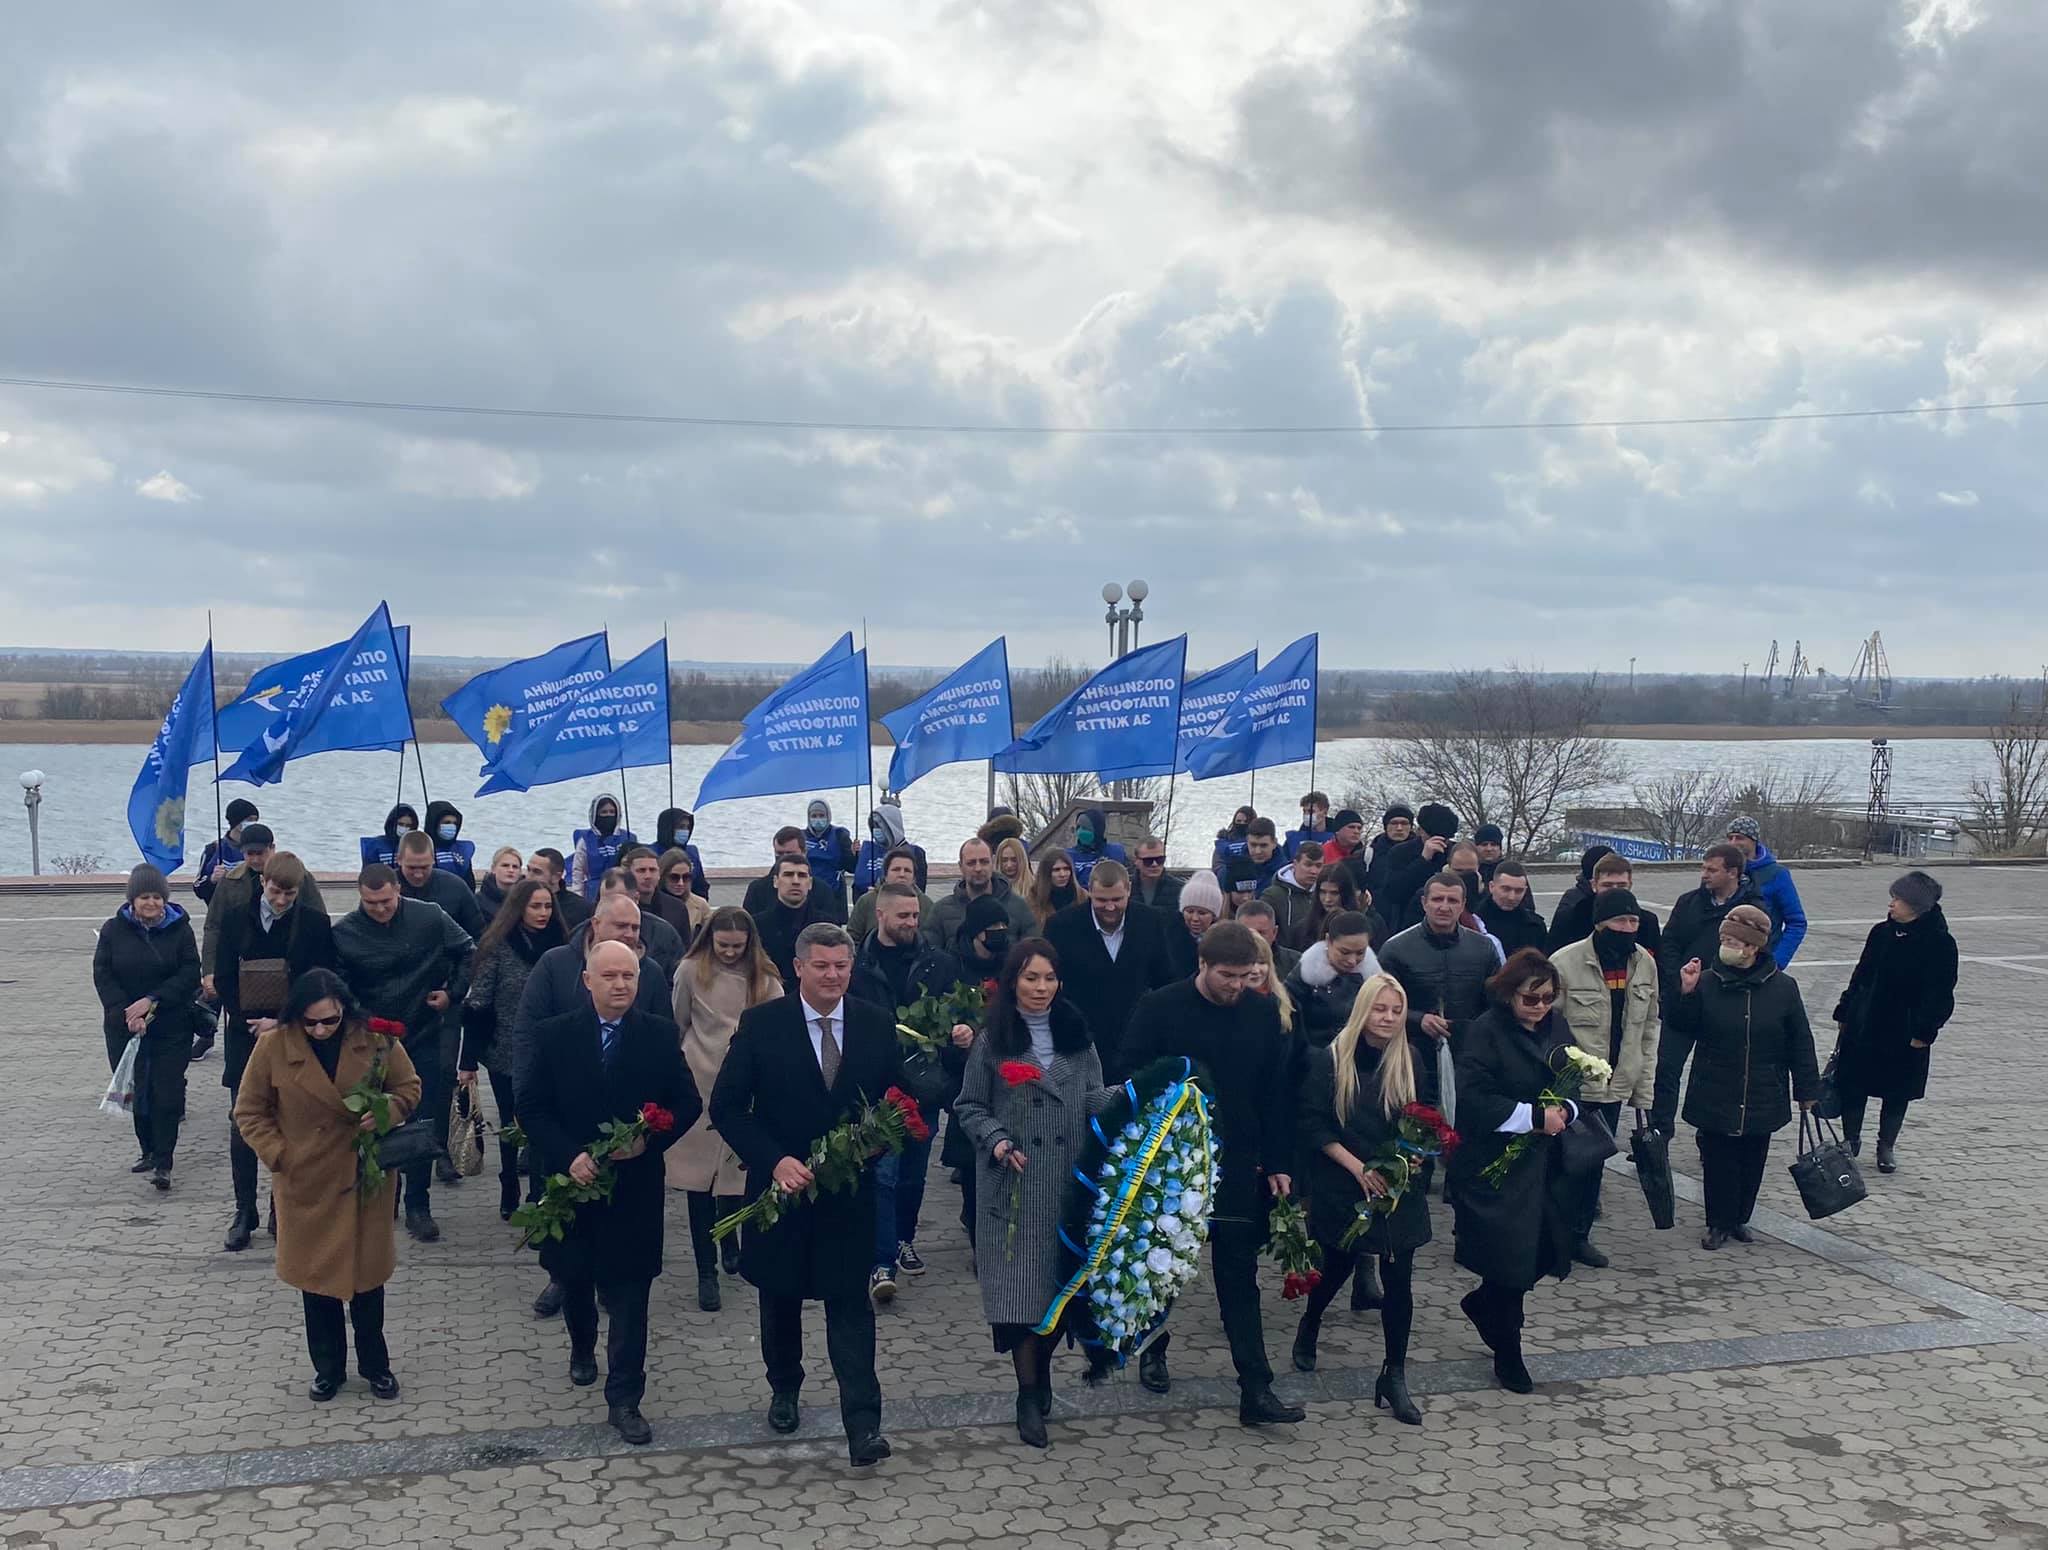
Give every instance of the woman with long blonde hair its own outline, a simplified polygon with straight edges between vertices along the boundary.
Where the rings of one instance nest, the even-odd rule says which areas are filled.
[[[1282,977],[1278,972],[1271,945],[1254,931],[1253,936],[1262,969],[1262,975],[1253,981],[1249,989],[1273,999],[1279,1012],[1283,1029],[1291,1033],[1296,1023],[1296,1008]]]
[[[1360,986],[1349,1016],[1327,1050],[1310,1050],[1301,1096],[1301,1142],[1308,1155],[1309,1230],[1323,1249],[1322,1280],[1312,1289],[1293,1347],[1294,1365],[1303,1372],[1315,1370],[1321,1317],[1367,1254],[1375,1257],[1384,1291],[1381,1307],[1385,1359],[1375,1385],[1375,1403],[1406,1424],[1421,1425],[1421,1414],[1405,1383],[1405,1359],[1413,1317],[1412,1275],[1415,1252],[1432,1238],[1425,1178],[1394,1177],[1377,1161],[1395,1148],[1403,1109],[1416,1101],[1416,1074],[1406,1031],[1407,995],[1391,974],[1375,973]],[[1365,1234],[1349,1248],[1339,1247],[1362,1202],[1399,1194],[1393,1210],[1374,1215]]]
[[[1004,879],[1010,890],[1020,898],[1028,897],[1032,884],[1032,870],[1028,852],[1020,839],[1008,837],[1001,840],[993,851],[994,874]]]

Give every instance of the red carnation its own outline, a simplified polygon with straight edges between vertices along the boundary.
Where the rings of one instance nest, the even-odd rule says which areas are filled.
[[[666,1134],[674,1128],[675,1121],[673,1113],[650,1101],[641,1108],[640,1117],[648,1130],[656,1134]]]
[[[372,1016],[367,1019],[367,1028],[371,1033],[396,1039],[402,1039],[406,1036],[407,1028],[401,1021]]]
[[[999,1074],[1006,1084],[1012,1087],[1022,1086],[1043,1080],[1043,1072],[1036,1065],[1023,1061],[1006,1061],[999,1064]]]

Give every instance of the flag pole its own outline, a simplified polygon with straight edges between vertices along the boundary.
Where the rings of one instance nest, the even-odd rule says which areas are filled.
[[[1166,806],[1165,831],[1161,838],[1162,845],[1167,846],[1170,839],[1174,792],[1177,779],[1177,770],[1169,772],[1169,792]]]
[[[672,809],[675,805],[673,755],[673,735],[672,708],[669,703],[672,680],[670,663],[668,622],[664,618],[663,635],[664,659],[663,673],[664,738],[667,757],[668,804]]]
[[[411,740],[417,768],[422,788],[423,803],[427,803],[429,799],[426,776],[421,748],[415,727],[414,733]],[[403,763],[403,749],[401,749],[401,776]]]
[[[405,768],[405,746],[402,742],[399,752],[398,778],[395,802],[402,802],[403,796],[403,784]]]
[[[210,608],[207,612],[208,635],[209,695],[209,721],[213,730],[210,736],[214,777],[214,793],[216,809],[217,845],[225,840],[221,798],[219,790],[220,778],[217,715],[217,687],[212,615]]]

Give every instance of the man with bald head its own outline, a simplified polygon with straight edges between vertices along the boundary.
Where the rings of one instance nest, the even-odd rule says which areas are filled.
[[[643,963],[635,948],[622,940],[591,943],[581,975],[587,1005],[535,1024],[520,1054],[515,1085],[535,1168],[544,1178],[563,1173],[579,1184],[592,1184],[607,1167],[616,1179],[611,1197],[581,1203],[563,1239],[540,1244],[541,1261],[563,1293],[563,1314],[570,1341],[569,1381],[580,1388],[595,1383],[599,1299],[609,1317],[605,1392],[609,1422],[627,1443],[646,1444],[653,1434],[639,1409],[646,1385],[647,1320],[652,1278],[661,1273],[665,1194],[663,1152],[694,1124],[702,1111],[701,1099],[681,1056],[680,1035],[672,1019],[639,1008]],[[655,1123],[626,1149],[606,1157],[591,1151],[608,1122],[629,1123],[651,1104],[666,1112],[667,1124]]]

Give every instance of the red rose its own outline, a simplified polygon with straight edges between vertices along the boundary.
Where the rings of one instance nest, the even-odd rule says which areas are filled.
[[[991,999],[995,997],[999,989],[999,982],[994,978],[990,978],[983,981],[981,987],[983,994]]]
[[[885,1092],[883,1101],[896,1110],[901,1118],[908,1140],[919,1145],[930,1139],[930,1129],[923,1119],[917,1103],[900,1089],[892,1087]]]
[[[999,1075],[1011,1088],[1041,1081],[1044,1073],[1036,1066],[1026,1061],[1006,1061],[999,1065]]]
[[[654,1103],[650,1102],[642,1106],[640,1117],[650,1132],[657,1134],[666,1134],[674,1128],[675,1120],[671,1112]]]
[[[373,1034],[396,1039],[403,1039],[408,1031],[402,1022],[373,1016],[367,1019],[367,1027]]]

